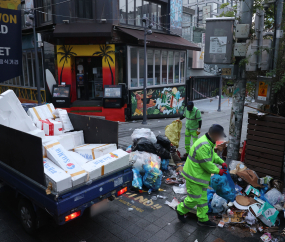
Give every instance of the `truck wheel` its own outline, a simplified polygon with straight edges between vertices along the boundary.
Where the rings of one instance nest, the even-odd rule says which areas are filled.
[[[22,225],[27,233],[32,234],[36,231],[37,225],[36,226],[37,221],[37,217],[31,202],[25,199],[21,199],[19,202],[18,209]]]

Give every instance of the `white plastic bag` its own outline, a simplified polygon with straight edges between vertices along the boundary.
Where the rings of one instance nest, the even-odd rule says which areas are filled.
[[[150,129],[146,128],[143,128],[139,129],[135,129],[132,135],[131,136],[133,142],[135,140],[143,137],[149,140],[153,143],[155,144],[157,141],[157,140],[154,134]]]
[[[236,166],[239,164],[244,164],[244,163],[240,161],[233,160],[229,163],[229,167],[230,171],[236,169]]]
[[[223,211],[224,209],[223,204],[228,202],[223,198],[219,196],[215,193],[212,200],[211,204],[212,210],[213,208],[213,213],[219,213]]]
[[[135,151],[136,152],[131,152],[129,158],[130,164],[131,162],[133,164],[133,168],[137,169],[140,173],[144,173],[143,165],[149,164],[152,167],[156,167],[159,169],[160,169],[161,161],[160,157],[157,156],[157,155],[145,152]]]
[[[265,194],[265,197],[271,205],[275,205],[280,203],[284,201],[284,198],[280,191],[279,191],[275,188],[272,189]]]
[[[173,191],[178,194],[187,194],[187,192],[186,183],[182,184],[178,185],[180,186],[173,186]]]

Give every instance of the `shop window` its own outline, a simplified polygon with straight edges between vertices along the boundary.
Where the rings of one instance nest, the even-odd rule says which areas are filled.
[[[93,13],[92,0],[77,0],[77,17],[80,18],[92,19],[93,17]]]
[[[183,51],[169,51],[165,50],[148,48],[147,51],[147,86],[155,86],[162,85],[162,86],[174,84],[185,83],[185,63],[186,65],[185,59],[186,53]],[[129,57],[128,66],[129,86],[132,88],[143,87],[144,79],[144,48],[129,47]]]
[[[138,26],[142,26],[142,18],[145,17],[148,19],[146,24],[152,23],[153,25],[153,29],[162,29],[161,25],[161,21],[162,15],[165,15],[165,13],[162,13],[162,5],[161,4],[153,3],[152,1],[134,0],[119,0],[120,24],[125,24]]]
[[[52,20],[52,11],[51,0],[43,0],[43,22],[48,22]]]
[[[120,0],[119,4],[120,18],[120,23],[126,24],[127,23],[126,19],[127,13],[127,5],[126,1],[128,0]]]
[[[153,80],[154,74],[154,72],[153,67],[154,69],[153,61],[154,55],[153,50],[147,50],[147,86],[150,86],[154,85]]]

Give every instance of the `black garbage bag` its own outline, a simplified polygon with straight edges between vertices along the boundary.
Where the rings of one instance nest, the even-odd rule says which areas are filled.
[[[144,151],[150,153],[157,154],[156,151],[156,149],[153,143],[149,140],[143,137],[142,138],[134,140],[134,142],[132,146],[132,151]]]
[[[162,159],[171,159],[171,157],[170,152],[166,149],[160,144],[154,144],[154,146],[156,150],[156,154]]]
[[[166,137],[162,135],[159,135],[155,138],[157,138],[157,143],[163,146],[166,150],[170,151],[171,147],[171,143],[170,140]]]

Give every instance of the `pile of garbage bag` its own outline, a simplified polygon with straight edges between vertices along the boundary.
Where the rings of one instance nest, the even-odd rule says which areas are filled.
[[[170,150],[171,152],[171,143],[168,138],[161,135],[155,136],[153,132],[149,129],[145,128],[135,129],[131,137],[133,142],[132,146],[127,148],[128,152],[130,152],[130,161],[133,165],[133,169],[134,177],[132,186],[141,190],[143,185],[151,191],[155,191],[159,189],[161,185],[162,175],[162,170],[168,170],[169,160],[171,157]]]

